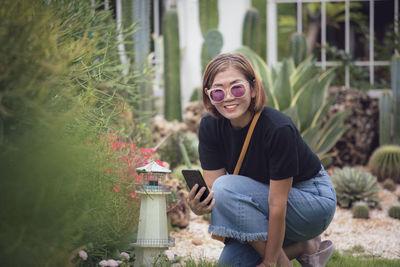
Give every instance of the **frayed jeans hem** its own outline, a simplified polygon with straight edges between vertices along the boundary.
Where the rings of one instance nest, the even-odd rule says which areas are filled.
[[[255,233],[249,233],[239,232],[222,226],[218,226],[210,225],[209,228],[208,232],[215,235],[219,236],[223,236],[223,237],[235,239],[243,243],[246,242],[261,241],[266,241],[267,239],[267,232]]]

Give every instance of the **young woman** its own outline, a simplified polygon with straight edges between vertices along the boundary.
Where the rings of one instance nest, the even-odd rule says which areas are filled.
[[[195,214],[202,215],[213,211],[209,232],[225,238],[225,246],[219,260],[220,264],[235,266],[292,266],[290,260],[296,258],[304,266],[324,266],[335,249],[331,241],[321,242],[320,234],[326,229],[333,218],[336,206],[336,195],[329,177],[322,166],[318,158],[310,149],[304,141],[290,118],[282,113],[270,107],[265,106],[266,96],[260,80],[248,60],[240,53],[218,55],[208,65],[203,76],[203,103],[209,113],[202,118],[199,131],[199,154],[205,180],[212,193],[201,203],[200,198],[206,188],[202,188],[196,195],[197,185],[189,193],[189,205]],[[232,175],[253,117],[257,112],[261,112],[253,133],[244,159],[238,175]]]

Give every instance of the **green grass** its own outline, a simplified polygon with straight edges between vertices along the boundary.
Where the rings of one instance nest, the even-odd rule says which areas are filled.
[[[356,246],[351,250],[345,251],[341,254],[335,252],[332,256],[326,267],[393,267],[400,266],[400,259],[393,260],[380,258],[372,255],[354,256],[350,255],[353,253],[361,253],[365,250],[360,246]],[[184,262],[184,263],[173,265],[174,266],[199,267],[222,267],[216,263],[218,262],[207,261],[203,259],[197,262],[192,259],[187,259],[180,262]],[[295,259],[291,262],[297,267],[302,267]]]
[[[332,257],[327,264],[326,267],[393,267],[400,266],[400,259],[393,260],[380,258],[372,255],[355,256],[351,255],[351,252],[362,253],[364,250],[357,246],[351,251],[344,251],[342,255],[336,252],[332,255]],[[302,267],[295,259],[291,262],[297,267]]]

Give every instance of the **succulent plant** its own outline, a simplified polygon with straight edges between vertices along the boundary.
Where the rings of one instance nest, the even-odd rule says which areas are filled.
[[[379,144],[382,145],[391,144],[392,136],[392,94],[391,90],[383,89],[381,95],[379,99]]]
[[[242,44],[248,47],[258,54],[260,54],[261,44],[259,40],[261,36],[260,35],[261,31],[260,16],[258,10],[254,8],[249,8],[246,12],[243,25],[242,36]]]
[[[170,164],[170,168],[173,169],[178,166],[185,164],[189,169],[188,162],[196,164],[199,158],[197,149],[198,143],[198,139],[196,135],[192,133],[174,133],[160,146],[159,151],[160,156],[161,160],[168,162]],[[182,146],[184,146],[184,150],[186,154],[182,154]]]
[[[383,184],[383,188],[384,188],[392,192],[396,190],[396,185],[392,179],[388,178],[384,180]]]
[[[392,205],[388,211],[388,215],[393,218],[398,219],[400,219],[400,205],[398,204],[394,204],[396,205]]]
[[[362,202],[356,202],[353,207],[352,214],[353,212],[353,218],[360,218],[365,219],[369,218],[369,208],[367,204],[367,203],[360,201]]]
[[[210,29],[204,38],[204,42],[202,46],[201,55],[202,72],[204,72],[206,67],[210,60],[216,56],[220,53],[223,46],[223,37],[221,33],[216,29]]]
[[[289,46],[290,55],[292,56],[294,63],[296,67],[307,58],[308,54],[306,39],[303,34],[297,33],[292,34],[292,35],[290,39]]]
[[[377,176],[379,181],[383,181],[386,177],[391,177],[395,183],[400,183],[400,146],[396,145],[384,145],[375,150],[371,156],[369,160],[368,165],[371,171],[371,173]]]
[[[354,202],[359,201],[363,201],[367,203],[371,207],[376,207],[380,199],[375,194],[380,190],[377,184],[377,178],[370,173],[362,169],[346,167],[342,169],[336,168],[331,176],[331,178],[333,183],[336,191],[338,203],[341,207],[346,208],[350,208]]]
[[[396,54],[392,56],[391,65],[391,70],[392,90],[392,94],[393,98],[392,107],[393,108],[392,112],[392,116],[393,122],[392,121],[393,129],[392,127],[393,133],[393,143],[397,145],[400,145],[400,55]]]

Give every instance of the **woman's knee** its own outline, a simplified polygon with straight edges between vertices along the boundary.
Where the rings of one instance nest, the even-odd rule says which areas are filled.
[[[232,183],[231,175],[224,175],[220,177],[213,183],[212,190],[214,193],[214,197],[216,200],[217,202],[220,198],[221,199],[225,200],[231,196],[233,195],[229,192],[231,192],[232,188],[230,188],[230,184]]]

